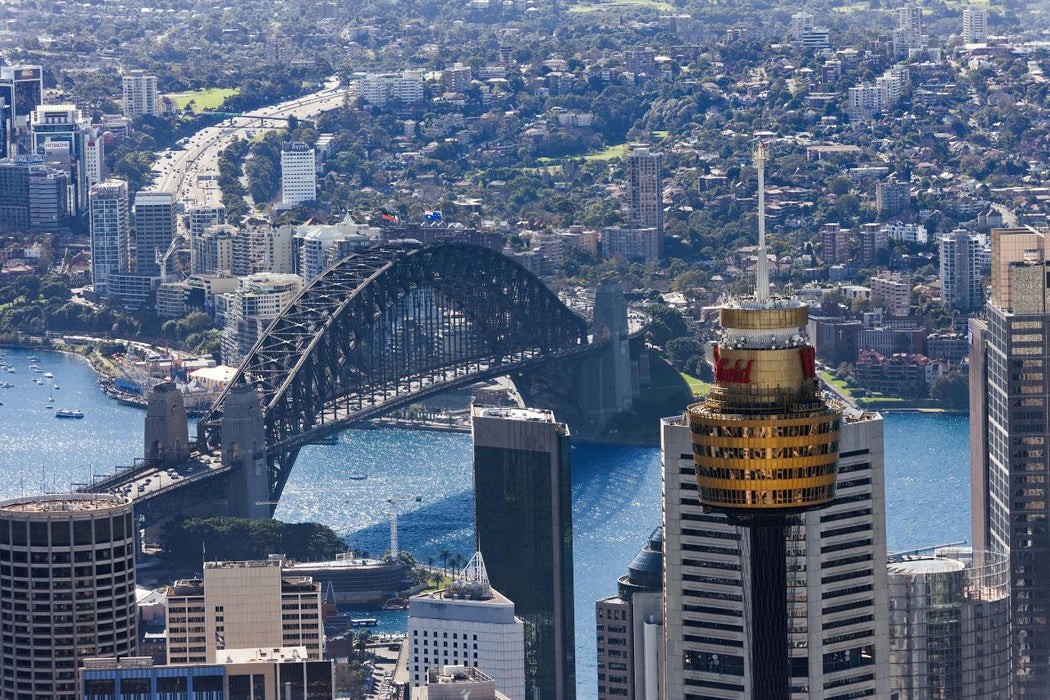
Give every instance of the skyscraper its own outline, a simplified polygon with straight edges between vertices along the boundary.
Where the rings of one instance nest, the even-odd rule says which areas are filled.
[[[9,500],[0,503],[0,603],[3,619],[0,629],[0,697],[33,700],[74,700],[77,696],[76,679],[78,666],[87,656],[135,656],[137,649],[137,615],[135,591],[135,532],[131,502],[118,496],[91,494],[62,494]]]
[[[157,77],[153,75],[146,75],[142,70],[133,70],[123,76],[122,80],[123,92],[123,112],[125,117],[130,118],[146,115],[156,116],[160,113],[157,89]]]
[[[925,43],[922,7],[912,2],[897,9],[897,27],[893,34],[893,40],[894,52],[899,56],[907,56],[911,50],[921,50]]]
[[[992,230],[991,296],[986,305],[983,319],[970,319],[970,391],[971,471],[973,544],[975,549],[1006,552],[1010,559],[1014,685],[1014,697],[1045,699],[1050,682],[1050,628],[1047,620],[1050,602],[1050,533],[1047,529],[1048,426],[1047,401],[1050,396],[1050,375],[1046,370],[1050,313],[1046,272],[1050,257],[1047,233],[1028,228]]]
[[[514,601],[516,614],[524,621],[526,698],[530,700],[572,700],[575,696],[575,675],[570,441],[567,426],[556,422],[552,413],[543,409],[472,407],[472,430],[474,450],[474,482],[477,549],[482,553],[492,586]]]
[[[664,421],[665,647],[667,697],[748,697],[777,700],[831,690],[852,696],[886,695],[885,659],[877,669],[878,649],[885,648],[886,629],[879,605],[885,605],[884,536],[881,477],[871,466],[882,459],[881,420],[876,414],[853,413],[823,399],[815,372],[815,353],[805,336],[809,309],[800,300],[770,297],[765,242],[764,187],[765,147],[760,143],[755,154],[759,211],[758,260],[754,298],[729,302],[720,309],[721,335],[714,349],[715,384],[703,401],[689,407],[681,421]],[[696,484],[684,478],[690,456]],[[852,417],[859,429],[847,432],[845,426]]]
[[[988,39],[988,13],[986,7],[972,5],[968,5],[963,8],[962,29],[963,41],[968,44],[981,43],[986,43]]]
[[[303,142],[289,142],[284,145],[281,154],[281,173],[282,203],[287,206],[316,200],[316,159],[314,149]]]
[[[99,144],[93,140],[94,133],[88,121],[76,106],[69,104],[39,105],[32,113],[30,121],[32,152],[45,156],[45,160],[67,168],[70,175],[70,197],[71,207],[77,214],[84,213],[88,182],[88,162],[90,159],[95,170],[97,152],[89,159],[87,154],[89,141],[95,144],[92,148],[97,149]]]
[[[129,272],[129,257],[128,189],[127,183],[121,180],[108,180],[92,186],[89,196],[91,248],[92,260],[92,280],[96,294],[106,296],[108,292],[108,275],[112,272]]]
[[[9,145],[14,147],[28,131],[30,116],[34,109],[43,103],[43,71],[41,66],[31,65],[19,65],[17,66],[0,66],[0,102],[6,103]],[[7,155],[15,155],[14,148],[10,148]]]
[[[134,222],[134,271],[141,275],[157,275],[161,273],[160,264],[175,235],[176,225],[175,198],[173,193],[157,191],[140,191],[135,195],[133,212]]]
[[[656,228],[660,238],[658,254],[662,256],[663,214],[663,189],[662,176],[663,156],[661,152],[651,150],[645,145],[631,145],[626,157],[627,184],[629,199],[629,216],[631,225],[640,228]]]
[[[976,236],[965,230],[959,229],[939,238],[939,261],[943,303],[948,307],[965,311],[980,309],[984,302],[984,293],[981,281],[981,243]]]
[[[888,697],[889,681],[888,650],[885,516],[882,420],[877,414],[845,411],[839,441],[838,480],[835,501],[820,510],[807,513],[789,531],[788,546],[784,554],[788,575],[789,670],[792,700],[808,700],[812,697]],[[754,649],[749,629],[754,611],[748,596],[755,585],[750,573],[752,555],[745,530],[728,523],[724,515],[705,513],[697,499],[690,430],[687,417],[661,421],[665,539],[664,696],[668,698],[713,697],[740,700],[755,698],[750,669]]]
[[[613,700],[617,698],[661,698],[663,666],[663,597],[662,593],[663,529],[658,527],[651,534],[643,548],[631,562],[625,575],[618,578],[618,594],[596,601],[596,651],[598,679],[598,700]]]

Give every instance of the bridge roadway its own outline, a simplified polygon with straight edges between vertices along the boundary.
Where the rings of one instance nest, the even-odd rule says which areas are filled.
[[[600,349],[602,343],[593,343],[552,354],[541,354],[537,351],[522,353],[520,359],[512,363],[500,362],[492,357],[438,370],[432,375],[414,377],[402,382],[389,384],[365,396],[350,396],[326,410],[318,417],[319,424],[291,439],[267,447],[271,454],[300,448],[306,444],[317,443],[354,425],[383,415],[431,396],[497,377],[507,375],[546,362],[589,354]],[[124,496],[136,503],[143,503],[189,486],[218,482],[232,467],[222,465],[219,453],[201,453],[195,450],[188,460],[175,466],[157,466],[146,462],[124,469],[103,480],[96,480],[89,490],[97,492],[109,492]],[[633,340],[648,329],[650,319],[643,314],[631,311],[628,316],[629,335]]]

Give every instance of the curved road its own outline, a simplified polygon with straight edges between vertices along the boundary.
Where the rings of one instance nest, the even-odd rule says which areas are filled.
[[[221,204],[221,194],[217,184],[219,154],[239,136],[249,130],[260,130],[258,116],[312,118],[324,112],[340,107],[351,92],[349,88],[340,88],[338,79],[332,78],[327,81],[323,90],[290,101],[250,111],[256,117],[240,117],[228,119],[218,125],[204,128],[185,140],[183,148],[161,151],[153,167],[154,181],[149,190],[175,193],[175,199],[187,206]]]

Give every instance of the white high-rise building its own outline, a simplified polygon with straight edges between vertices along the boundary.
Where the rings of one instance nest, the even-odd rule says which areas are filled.
[[[445,589],[432,593],[413,596],[409,601],[407,637],[410,645],[408,667],[413,686],[419,687],[427,685],[427,671],[448,666],[462,666],[480,669],[494,680],[496,689],[513,700],[525,700],[525,667],[524,626],[522,620],[515,616],[514,603],[490,586],[480,552],[474,556],[461,575]]]
[[[372,236],[379,233],[377,229],[364,224],[357,224],[348,216],[342,222],[332,225],[301,225],[296,228],[293,238],[298,274],[308,283],[333,263],[349,255],[355,251],[368,248],[372,243]]]
[[[792,37],[795,42],[802,42],[806,31],[812,28],[814,16],[806,11],[799,11],[791,16],[791,25]]]
[[[895,53],[900,56],[907,56],[912,50],[921,50],[925,44],[924,28],[922,7],[912,2],[899,8],[897,12],[898,20],[897,27],[893,34],[893,44]]]
[[[268,326],[270,322],[282,312],[302,288],[302,281],[297,275],[266,273],[258,273],[240,279],[236,293],[224,295],[225,319],[222,342],[224,364],[237,367],[243,357],[252,347]],[[220,305],[216,299],[216,307]]]
[[[313,148],[301,142],[288,142],[284,146],[281,153],[281,173],[282,203],[287,206],[316,200],[317,193],[316,182],[316,158]]]
[[[146,115],[156,116],[160,113],[157,88],[157,77],[153,75],[146,75],[142,70],[133,70],[123,76],[123,112],[125,117],[130,118]]]
[[[86,181],[89,187],[102,181],[104,165],[104,143],[98,132],[98,128],[92,127],[85,136],[84,151],[84,169]]]
[[[788,623],[792,696],[796,700],[839,697],[889,698],[886,547],[883,460],[883,422],[880,415],[847,409],[842,419],[836,500],[829,505],[804,514],[800,524],[789,528],[787,546]],[[749,620],[749,538],[720,515],[703,513],[698,500],[690,427],[686,418],[663,419],[661,426],[664,479],[664,698],[708,697],[741,700],[751,699]]]
[[[988,39],[988,13],[986,7],[972,5],[968,5],[963,8],[962,29],[963,41],[967,44],[987,43]]]
[[[869,119],[873,116],[882,112],[884,108],[885,91],[877,85],[859,85],[848,89],[849,111],[851,120],[860,120]]]
[[[370,74],[360,81],[359,86],[361,96],[367,103],[378,106],[385,106],[388,102],[395,101],[408,104],[423,100],[425,83],[422,71],[416,70],[405,70],[400,73],[376,74]]]
[[[939,260],[943,302],[947,307],[965,311],[981,309],[985,303],[981,275],[982,253],[983,243],[978,237],[965,230],[958,229],[939,238]]]
[[[129,272],[130,248],[127,182],[120,180],[108,180],[92,186],[89,196],[91,249],[92,259],[92,279],[95,292],[104,297],[108,291],[108,277],[111,272]]]

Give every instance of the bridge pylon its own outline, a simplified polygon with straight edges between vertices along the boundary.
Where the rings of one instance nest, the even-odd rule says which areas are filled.
[[[168,465],[178,464],[187,459],[190,453],[189,444],[187,415],[182,394],[173,382],[166,381],[156,385],[147,395],[147,408],[144,432],[144,459],[148,461]]]
[[[269,518],[272,514],[264,416],[259,395],[254,383],[244,383],[232,387],[227,396],[221,420],[222,450],[222,465],[232,467],[229,480],[229,514],[234,517],[253,518]]]

